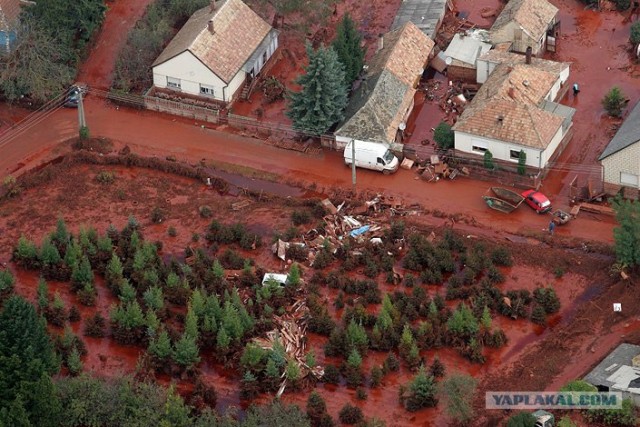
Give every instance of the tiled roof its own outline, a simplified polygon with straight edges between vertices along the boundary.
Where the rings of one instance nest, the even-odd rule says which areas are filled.
[[[499,64],[504,64],[513,66],[517,64],[523,64],[527,61],[525,55],[500,50],[492,49],[482,55],[477,59]],[[532,57],[531,60],[531,64],[537,68],[558,75],[564,70],[571,65],[571,63],[554,61]]]
[[[599,158],[601,160],[617,152],[626,148],[631,145],[640,141],[640,101],[634,107],[620,127]]]
[[[20,13],[21,7],[21,0],[0,0],[0,31],[6,31],[13,27],[17,20]]]
[[[540,39],[547,30],[549,25],[558,12],[558,8],[545,0],[510,0],[506,5],[492,26],[490,30],[497,30],[503,27],[512,21],[516,21],[529,36],[535,40]]]
[[[368,65],[367,77],[351,97],[346,113],[346,119],[335,133],[361,140],[394,143],[398,127],[402,121],[415,93],[414,86],[424,68],[434,44],[432,40],[423,33],[412,23],[408,22],[402,27],[392,31],[383,36],[383,47],[372,59]]]
[[[484,137],[518,144],[544,150],[549,144],[563,122],[564,118],[542,109],[540,105],[558,77],[550,72],[538,69],[531,65],[521,64],[513,65],[498,65],[460,117],[454,126],[454,130]]]
[[[196,11],[155,61],[153,67],[161,64],[185,51],[189,51],[226,83],[230,82],[237,73],[272,29],[270,25],[261,18],[240,0],[227,0],[219,4],[213,12],[209,6]],[[209,20],[213,20],[214,31],[213,35],[208,29]]]

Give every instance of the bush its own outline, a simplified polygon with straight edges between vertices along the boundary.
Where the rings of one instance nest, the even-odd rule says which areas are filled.
[[[638,420],[636,414],[636,410],[632,400],[630,399],[623,399],[621,409],[606,409],[590,410],[586,412],[585,417],[590,423],[607,425],[608,426],[636,426]]]
[[[362,387],[358,387],[356,390],[356,398],[359,400],[367,400],[368,396],[366,390],[363,388]]]
[[[307,224],[311,221],[311,217],[307,211],[304,211],[294,210],[291,215],[291,219],[294,225],[297,226],[305,224]]]
[[[620,117],[626,101],[624,96],[619,88],[614,86],[604,97],[601,102],[605,110],[610,116],[615,117]]]
[[[199,214],[202,218],[210,218],[212,215],[212,210],[209,206],[205,205],[204,206],[200,206],[198,210]]]
[[[161,223],[165,218],[165,214],[161,208],[157,207],[154,207],[151,213],[151,221],[154,223]]]
[[[100,171],[96,176],[96,181],[101,184],[108,185],[113,184],[115,180],[115,173],[107,171]]]
[[[364,420],[364,416],[361,409],[352,405],[347,402],[339,412],[339,417],[340,421],[344,424],[352,425],[360,422]]]
[[[329,364],[325,367],[325,371],[323,377],[323,381],[328,384],[338,385],[340,381],[340,371],[335,365]]]
[[[511,416],[507,421],[507,427],[535,427],[536,419],[530,412],[520,412]]]
[[[489,170],[494,170],[495,168],[495,164],[493,158],[493,156],[490,150],[486,150],[484,153],[483,158],[483,163],[485,168]]]
[[[455,138],[451,126],[442,120],[434,130],[434,139],[440,148],[445,149],[449,149],[454,147]]]
[[[558,297],[553,288],[549,287],[550,288],[536,288],[533,293],[533,297],[538,304],[543,307],[546,314],[552,314],[557,313],[560,309],[560,302]]]
[[[105,336],[106,320],[101,314],[97,311],[95,315],[86,320],[85,324],[84,335],[92,337],[101,338]]]
[[[86,140],[90,138],[90,132],[88,127],[86,126],[82,126],[79,130],[79,136],[80,140]]]
[[[627,10],[630,6],[631,2],[631,0],[613,0],[613,1],[616,5],[617,9],[621,11]]]
[[[513,260],[510,251],[507,247],[500,246],[500,247],[494,249],[491,254],[491,260],[495,265],[502,266],[512,266]]]
[[[640,43],[640,22],[635,22],[635,23],[631,25],[630,32],[630,40],[634,47]]]
[[[414,412],[426,407],[436,407],[438,400],[436,396],[436,386],[434,377],[426,373],[423,366],[419,371],[411,382],[406,386],[402,386],[400,390],[400,400],[403,406],[410,412]]]

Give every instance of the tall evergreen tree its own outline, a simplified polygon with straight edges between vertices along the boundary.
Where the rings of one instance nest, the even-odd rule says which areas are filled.
[[[614,230],[614,238],[617,261],[622,264],[631,267],[640,265],[640,202],[625,200],[617,196],[614,200],[613,207],[616,215],[616,219],[619,225]]]
[[[344,67],[340,62],[334,49],[330,47],[321,47],[316,51],[308,42],[306,48],[309,64],[305,69],[306,73],[298,77],[296,83],[302,87],[301,92],[289,92],[289,107],[286,114],[293,122],[293,128],[315,135],[320,135],[327,131],[333,124],[344,118],[343,111],[347,102],[347,91],[345,83],[345,74]]]
[[[365,52],[361,45],[362,38],[349,14],[347,12],[338,26],[336,37],[332,45],[338,56],[339,61],[344,65],[345,71],[345,82],[348,87],[354,82],[359,75],[362,69],[364,61],[364,56]]]
[[[12,296],[5,303],[0,315],[0,391],[0,424],[11,425],[11,417],[22,412],[21,406],[25,411],[32,425],[52,426],[57,424],[56,419],[59,409],[59,403],[55,395],[50,376],[59,369],[59,361],[54,352],[53,347],[46,330],[46,325],[43,319],[37,315],[35,307],[20,296]],[[8,415],[9,419],[1,419]]]

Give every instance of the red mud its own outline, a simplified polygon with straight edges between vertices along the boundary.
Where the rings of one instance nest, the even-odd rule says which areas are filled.
[[[129,31],[144,13],[147,6],[154,0],[112,0],[107,3],[108,7],[106,17],[88,58],[79,72],[77,80],[87,84],[91,87],[106,90],[111,86],[116,58],[121,48],[126,41]]]

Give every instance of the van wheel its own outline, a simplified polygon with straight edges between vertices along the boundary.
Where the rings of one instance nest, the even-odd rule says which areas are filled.
[[[386,169],[385,169],[381,172],[385,175],[389,175],[391,172],[390,170]]]

